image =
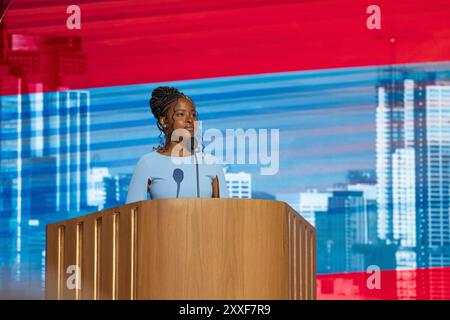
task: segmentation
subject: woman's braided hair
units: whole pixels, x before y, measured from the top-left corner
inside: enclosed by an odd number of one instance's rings
[[[166,119],[166,123],[169,123],[168,118],[168,113],[171,107],[175,106],[180,98],[184,98],[188,100],[195,106],[193,100],[186,95],[175,87],[163,86],[159,86],[152,91],[152,96],[149,102],[150,108],[153,114],[157,121],[157,126],[160,132],[159,137],[160,142],[159,146],[153,148],[153,150],[166,150],[169,145],[171,135],[173,131],[173,120],[169,127],[164,128],[159,120],[161,116]],[[163,136],[165,137],[165,141],[163,141]],[[197,111],[196,114],[197,117]]]

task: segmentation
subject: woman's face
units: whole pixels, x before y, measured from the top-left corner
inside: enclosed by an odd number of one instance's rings
[[[166,125],[166,131],[173,125],[173,130],[180,129],[186,129],[192,137],[194,135],[196,122],[196,113],[195,108],[191,102],[191,101],[185,98],[179,98],[177,104],[168,111],[168,119],[160,118],[161,123]]]

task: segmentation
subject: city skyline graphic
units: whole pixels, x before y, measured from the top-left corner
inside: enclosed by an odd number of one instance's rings
[[[409,63],[268,73],[94,87],[83,85],[91,61],[82,36],[57,36],[9,32],[7,18],[0,26],[1,45],[0,66],[0,227],[0,298],[44,298],[45,270],[45,225],[50,223],[125,204],[129,184],[134,167],[140,157],[159,144],[159,130],[147,104],[153,88],[162,85],[175,86],[194,100],[204,130],[214,128],[224,133],[228,129],[280,129],[279,172],[271,176],[260,175],[260,164],[225,164],[227,186],[231,197],[285,201],[317,228],[318,299],[450,299],[450,62]],[[367,288],[368,270],[374,266],[381,271],[381,290]]]

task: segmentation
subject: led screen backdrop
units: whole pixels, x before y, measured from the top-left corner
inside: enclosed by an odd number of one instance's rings
[[[43,298],[46,224],[124,204],[133,169],[140,157],[159,144],[158,132],[148,104],[152,89],[160,85],[176,86],[195,101],[203,129],[225,131],[243,129],[246,133],[279,130],[279,149],[276,174],[261,175],[262,164],[225,164],[229,192],[233,197],[273,199],[287,202],[317,228],[318,299],[450,299],[450,30],[448,1],[373,2],[369,1],[84,1],[0,1],[1,12],[0,37],[0,191],[0,298]],[[247,158],[259,152],[245,149]]]

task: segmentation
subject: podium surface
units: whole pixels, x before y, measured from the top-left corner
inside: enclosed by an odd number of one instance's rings
[[[286,203],[272,200],[244,199],[186,199],[149,200],[137,202],[64,221],[47,225],[46,252],[46,299],[316,299],[316,238],[315,229]]]

